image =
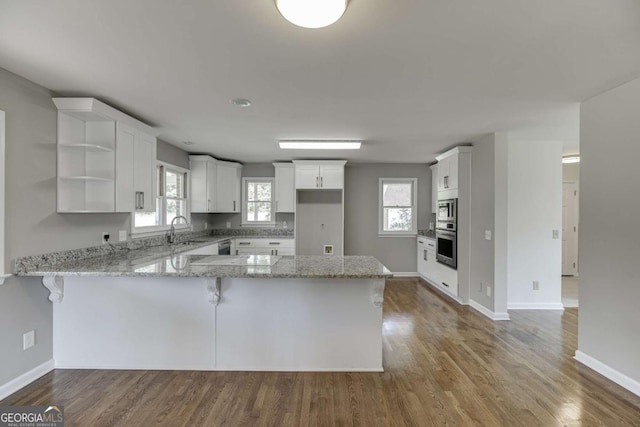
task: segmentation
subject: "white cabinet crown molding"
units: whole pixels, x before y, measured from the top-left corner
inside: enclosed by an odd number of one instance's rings
[[[436,157],[436,161],[440,161],[444,159],[453,155],[464,153],[470,153],[474,150],[472,146],[458,146]]]
[[[97,118],[109,119],[121,122],[140,130],[147,134],[157,137],[160,133],[158,130],[92,97],[53,97],[53,101],[59,111],[63,111],[71,115],[76,114],[80,116],[84,116],[88,114],[95,116]]]

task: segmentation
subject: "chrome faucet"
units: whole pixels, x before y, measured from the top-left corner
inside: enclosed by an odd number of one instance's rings
[[[170,244],[174,244],[175,242],[175,221],[178,219],[184,219],[187,226],[189,225],[188,223],[188,219],[185,217],[181,215],[174,217],[171,222],[171,225],[169,233],[167,237],[168,243]]]

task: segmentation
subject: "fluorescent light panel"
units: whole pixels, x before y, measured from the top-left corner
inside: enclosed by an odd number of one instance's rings
[[[296,149],[303,150],[307,149],[314,150],[353,150],[361,148],[361,141],[342,141],[332,140],[328,141],[310,140],[287,140],[285,141],[279,141],[279,145],[280,149]]]

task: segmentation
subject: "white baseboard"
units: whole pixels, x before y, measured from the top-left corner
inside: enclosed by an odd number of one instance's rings
[[[497,321],[506,320],[510,320],[509,313],[496,313],[492,311],[475,301],[470,299],[468,304],[474,309],[492,320]]]
[[[50,359],[44,363],[23,374],[0,386],[0,400],[4,399],[14,393],[50,372],[54,369],[54,360]]]
[[[417,272],[393,272],[393,276],[396,277],[420,277],[420,274]]]
[[[575,360],[592,369],[607,378],[635,394],[640,396],[640,382],[633,379],[611,367],[588,355],[578,350],[576,350],[574,358]]]
[[[564,310],[564,307],[562,303],[508,303],[508,310]]]

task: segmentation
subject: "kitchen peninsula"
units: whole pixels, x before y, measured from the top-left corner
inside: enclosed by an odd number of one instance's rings
[[[54,257],[41,257],[40,260],[61,260],[40,265],[23,259],[16,273],[23,276],[42,276],[53,303],[54,360],[56,368],[276,371],[382,371],[382,308],[385,279],[392,275],[376,258],[364,256],[225,256],[190,255],[195,246],[211,244],[211,237],[194,245],[164,245],[133,250],[115,250],[109,255],[77,259],[58,254]]]

